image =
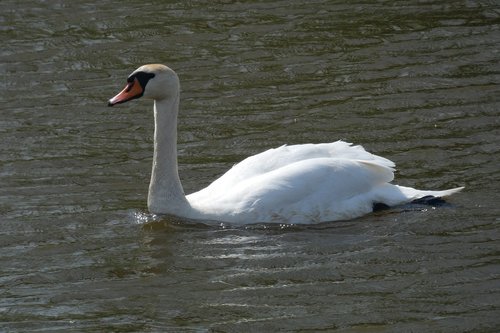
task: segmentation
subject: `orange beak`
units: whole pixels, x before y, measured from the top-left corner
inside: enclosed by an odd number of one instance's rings
[[[134,80],[128,83],[126,87],[119,93],[108,101],[108,106],[113,106],[117,104],[124,103],[130,100],[141,97],[142,96],[144,92],[142,87],[137,78],[134,78]]]

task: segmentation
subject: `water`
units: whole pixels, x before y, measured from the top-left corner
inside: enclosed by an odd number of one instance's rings
[[[90,5],[83,1],[5,1],[0,2],[1,38],[0,185],[0,332],[95,332],[118,331],[151,332],[303,332],[307,331],[350,332],[495,332],[500,328],[499,212],[500,9],[494,1],[351,2],[339,1],[294,1],[106,2]],[[146,199],[152,151],[152,104],[141,100],[116,109],[106,108],[106,101],[123,87],[127,75],[139,65],[152,62],[166,63],[178,72],[183,86],[179,132],[179,156],[181,179],[188,194],[206,185],[243,157],[284,144],[345,140],[363,145],[370,151],[394,160],[398,164],[397,184],[423,188],[442,189],[465,185],[467,190],[451,198],[449,207],[402,208],[349,221],[309,226],[212,226],[167,217],[158,221],[147,214]]]

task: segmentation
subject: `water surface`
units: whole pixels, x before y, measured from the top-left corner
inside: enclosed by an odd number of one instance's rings
[[[294,1],[106,2],[92,6],[83,1],[4,1],[0,3],[1,40],[0,175],[0,325],[2,331],[100,332],[107,331],[166,332],[274,332],[278,331],[387,332],[429,331],[448,332],[496,332],[499,326],[499,212],[500,10],[494,1],[356,2],[334,1]],[[122,88],[129,73],[141,64],[153,62],[167,64],[179,73],[182,89],[178,147],[181,179],[187,193],[201,189],[244,157],[284,144],[315,143],[344,139],[397,162],[396,183],[419,188],[442,189],[466,185],[466,191],[452,198],[448,207],[407,207],[347,221],[307,227],[255,225],[248,227],[209,225],[167,217],[156,221],[147,214],[146,199],[152,153],[152,103],[140,100],[110,110],[105,102]]]

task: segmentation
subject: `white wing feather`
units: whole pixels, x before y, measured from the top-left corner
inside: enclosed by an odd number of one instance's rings
[[[393,169],[395,165],[391,160],[366,152],[362,146],[352,146],[352,144],[341,141],[331,143],[294,145],[290,146],[284,145],[278,148],[268,150],[253,156],[247,158],[235,165],[223,175],[208,186],[208,187],[188,196],[195,201],[201,199],[207,195],[211,195],[215,192],[222,191],[237,185],[239,182],[251,179],[253,177],[264,174],[299,161],[318,158],[339,158],[357,160],[371,161],[379,165]]]

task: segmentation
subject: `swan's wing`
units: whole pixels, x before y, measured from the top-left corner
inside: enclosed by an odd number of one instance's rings
[[[187,197],[193,207],[228,221],[242,222],[246,219],[254,221],[268,221],[275,220],[292,221],[296,219],[306,219],[323,220],[330,218],[326,214],[338,212],[342,214],[351,209],[358,212],[360,207],[342,207],[353,198],[369,192],[377,185],[391,181],[393,177],[393,172],[391,168],[371,161],[364,161],[334,158],[314,158],[296,162],[271,171],[248,178],[231,187],[220,190],[215,187],[204,189],[206,196],[200,197],[191,195]],[[234,221],[233,216],[237,216],[238,221]]]
[[[253,178],[301,161],[312,159],[325,158],[347,159],[369,161],[382,166],[393,169],[395,165],[392,161],[365,151],[362,146],[353,146],[352,144],[341,141],[330,143],[293,145],[289,146],[285,145],[277,148],[268,150],[253,156],[247,158],[234,166],[227,172],[211,184],[206,188],[198,192],[191,194],[192,198],[202,198],[208,196],[212,193],[236,186],[240,183]]]

